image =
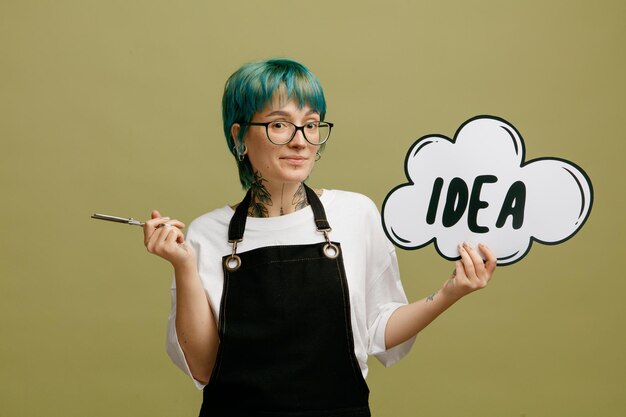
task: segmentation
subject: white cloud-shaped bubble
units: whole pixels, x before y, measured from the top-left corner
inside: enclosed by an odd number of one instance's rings
[[[571,162],[557,158],[540,158],[525,162],[525,147],[522,137],[514,127],[502,119],[492,116],[478,116],[465,122],[451,139],[441,135],[425,136],[415,142],[408,152],[405,161],[405,172],[409,182],[395,187],[387,196],[383,205],[382,215],[385,231],[394,244],[405,249],[417,249],[434,242],[437,250],[443,257],[451,260],[459,258],[457,246],[460,242],[483,243],[490,247],[497,256],[499,265],[513,264],[527,255],[533,241],[549,244],[558,244],[572,237],[584,224],[590,213],[593,200],[593,192],[590,180],[583,170]]]

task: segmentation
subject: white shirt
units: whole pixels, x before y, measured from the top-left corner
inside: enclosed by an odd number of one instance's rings
[[[391,349],[385,347],[385,327],[390,316],[399,307],[408,303],[399,278],[398,265],[394,247],[384,234],[378,210],[370,199],[360,194],[336,190],[324,190],[320,198],[332,230],[329,235],[331,240],[341,244],[350,298],[351,321],[354,339],[355,353],[364,377],[368,376],[367,357],[372,354],[385,366],[390,366],[407,354],[413,344],[415,337]],[[222,256],[231,254],[232,249],[228,241],[228,227],[235,210],[226,206],[199,217],[189,225],[186,241],[196,250],[199,275],[212,309],[214,317],[218,320],[223,284]],[[323,234],[316,230],[312,209],[308,207],[283,216],[264,218],[247,218],[243,241],[238,244],[238,253],[268,246],[320,243],[324,241]],[[176,310],[176,290],[175,282],[172,286],[172,308],[168,323],[167,342],[167,352],[174,363],[193,379],[177,338],[175,326]],[[204,385],[194,379],[196,387],[203,390]]]

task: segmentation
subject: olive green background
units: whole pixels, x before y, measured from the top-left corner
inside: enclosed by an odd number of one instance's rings
[[[499,269],[489,288],[465,298],[420,335],[410,355],[389,370],[370,360],[371,405],[375,416],[626,416],[624,231],[624,127],[626,83],[626,3],[619,1],[315,1],[50,1],[4,0],[0,1],[0,152],[2,240],[0,246],[0,416],[197,416],[202,394],[169,361],[163,348],[172,270],[167,263],[145,253],[139,228],[90,220],[94,211],[144,219],[154,207],[186,222],[205,212],[241,198],[235,165],[223,141],[220,102],[224,81],[241,63],[271,57],[292,57],[308,65],[323,83],[329,104],[327,119],[337,124],[330,142],[310,181],[313,186],[354,190],[368,195],[380,206],[388,190],[404,181],[404,154],[417,137],[433,133],[452,135],[463,121],[478,114],[498,115],[516,126],[526,141],[527,159],[553,155],[576,162],[590,175],[596,196],[589,221],[574,238],[558,246],[535,245],[523,262]],[[453,267],[430,246],[414,252],[399,251],[403,280],[409,299],[416,300],[435,291],[449,275]]]

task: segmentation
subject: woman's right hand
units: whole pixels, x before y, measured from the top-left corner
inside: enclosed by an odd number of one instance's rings
[[[167,260],[176,268],[188,265],[195,265],[196,261],[194,252],[190,245],[186,244],[182,230],[185,225],[180,221],[163,216],[155,209],[151,214],[151,219],[145,222],[143,227],[144,233],[144,243],[148,251]]]

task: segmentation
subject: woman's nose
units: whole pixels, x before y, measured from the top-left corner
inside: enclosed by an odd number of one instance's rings
[[[289,143],[290,146],[301,148],[306,146],[307,142],[304,136],[304,131],[303,133],[302,129],[297,129],[294,136],[292,139]]]

